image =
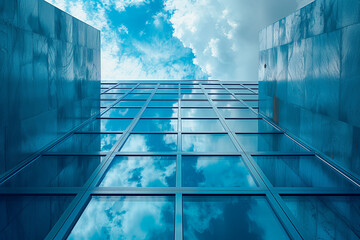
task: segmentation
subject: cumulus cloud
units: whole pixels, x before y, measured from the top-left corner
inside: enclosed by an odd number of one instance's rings
[[[258,32],[267,25],[291,13],[298,7],[298,3],[294,0],[279,0],[275,1],[263,0],[252,1],[244,0],[165,0],[165,9],[171,13],[170,21],[174,28],[173,35],[181,40],[184,46],[192,49],[196,59],[193,61],[200,66],[202,70],[210,75],[212,79],[227,80],[254,81],[258,80]]]

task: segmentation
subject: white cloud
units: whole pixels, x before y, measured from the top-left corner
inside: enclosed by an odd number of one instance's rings
[[[121,11],[125,11],[125,8],[131,6],[139,6],[143,4],[146,4],[150,1],[146,0],[116,0],[114,1],[110,1],[115,3],[116,10]]]
[[[243,0],[165,0],[165,9],[171,13],[170,21],[174,27],[174,31],[173,35],[181,40],[184,46],[192,49],[196,58],[193,63],[196,63],[214,79],[225,80],[258,80],[258,32],[264,27],[294,11],[297,6],[296,0],[280,0],[275,1],[263,0],[253,1]]]

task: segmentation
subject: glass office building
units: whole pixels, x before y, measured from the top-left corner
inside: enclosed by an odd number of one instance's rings
[[[2,179],[0,187],[0,239],[180,239],[190,240],[233,239],[358,239],[360,235],[360,212],[358,184],[326,161],[258,113],[258,84],[249,82],[189,81],[139,81],[135,82],[103,82],[101,86],[101,112],[69,132],[61,139],[48,146],[37,156]]]

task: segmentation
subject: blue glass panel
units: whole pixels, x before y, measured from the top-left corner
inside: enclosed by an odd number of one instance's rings
[[[184,118],[217,118],[217,116],[214,110],[210,108],[209,109],[195,108],[182,108],[181,111],[181,117]]]
[[[182,101],[181,104],[182,107],[209,107],[211,106],[209,102],[207,101]]]
[[[148,106],[151,107],[178,107],[178,102],[177,100],[171,101],[165,101],[157,100],[154,100],[150,101],[150,102]]]
[[[245,104],[250,107],[258,107],[258,101],[245,101]]]
[[[285,231],[270,206],[265,197],[261,196],[183,196],[183,218],[184,240],[223,240],[244,239],[248,240],[261,239],[276,240],[285,239],[289,239]]]
[[[356,188],[353,184],[328,165],[316,157],[312,156],[257,156],[253,157],[272,184],[276,187],[325,187],[348,188]]]
[[[116,104],[115,106],[118,107],[142,107],[145,103],[145,101],[126,101],[122,100],[122,101]]]
[[[160,84],[159,88],[178,88],[178,84]]]
[[[258,115],[251,110],[249,109],[230,108],[229,108],[218,108],[219,111],[221,115],[225,118],[258,118]]]
[[[23,196],[19,195],[15,196],[7,195],[6,196],[2,195],[0,198],[0,210],[1,214],[0,229],[0,239],[9,239],[13,240],[18,239],[44,239],[69,205],[73,198],[73,196]]]
[[[64,152],[83,153],[94,152],[105,151],[109,151],[121,136],[121,134],[74,134],[67,139],[62,142],[58,144],[49,151],[52,152]]]
[[[126,95],[124,99],[146,99],[151,95],[149,94],[130,94]]]
[[[178,116],[178,108],[147,108],[144,112],[141,117],[146,118],[177,118]]]
[[[226,120],[226,122],[229,127],[231,131],[239,132],[252,133],[259,133],[266,132],[264,133],[273,132],[278,132],[278,130],[273,127],[268,123],[265,121],[261,119],[239,119],[241,120],[235,119],[230,119]]]
[[[307,239],[359,239],[360,233],[360,197],[358,196],[310,196],[284,196],[283,198],[286,204],[296,219],[302,231],[303,236]]]
[[[174,197],[168,196],[116,196],[112,197],[93,197],[84,211],[67,239],[141,239],[145,240],[160,239],[174,239],[175,209]]]
[[[140,119],[136,125],[133,131],[136,132],[160,132],[173,131],[177,131],[177,120],[173,119]]]
[[[230,138],[227,134],[183,134],[182,137],[182,150],[188,152],[235,152],[237,151]]]
[[[42,156],[34,161],[3,184],[1,187],[82,187],[96,168],[101,162],[103,157],[99,156]]]
[[[256,99],[255,100],[259,98],[258,95],[236,95],[237,98],[244,100],[252,100]]]
[[[120,84],[115,87],[117,88],[132,88],[136,86],[136,84]]]
[[[100,185],[102,187],[110,187],[114,186],[125,187],[175,187],[176,185],[175,179],[176,167],[176,156],[119,156],[114,159],[106,173],[104,178]]]
[[[208,96],[212,99],[229,99],[231,100],[236,98],[229,94],[212,94]]]
[[[205,92],[210,93],[230,93],[225,89],[205,89]]]
[[[149,152],[170,151],[176,151],[177,149],[177,134],[131,134],[125,143],[121,150],[121,152]]]
[[[155,90],[151,89],[135,89],[130,92],[132,93],[151,93]]]
[[[193,84],[181,84],[181,88],[199,88],[201,87],[197,84],[191,85]]]
[[[140,110],[140,108],[112,108],[110,109],[102,115],[101,116],[101,117],[112,118],[133,118],[137,115]]]
[[[213,84],[208,84],[210,85],[203,84],[204,88],[208,89],[211,88],[222,88],[222,86],[215,84],[217,85]]]
[[[203,94],[182,94],[181,97],[183,99],[206,99],[206,96]]]
[[[242,102],[238,101],[213,101],[213,104],[217,107],[246,107]]]
[[[178,99],[178,94],[155,94],[152,99]]]
[[[100,95],[101,99],[107,99],[116,100],[123,96],[123,94],[102,94]]]
[[[252,94],[254,93],[247,89],[231,89],[231,93],[232,92],[236,94]]]
[[[136,88],[155,88],[157,84],[141,84]]]
[[[182,120],[182,131],[185,132],[220,132],[225,131],[221,124],[219,120],[215,119],[199,119],[193,120],[185,119],[187,120]]]
[[[176,87],[176,89],[158,89],[156,93],[158,94],[159,93],[167,94],[174,93],[172,94],[176,95],[176,99],[179,91]]]
[[[126,93],[131,89],[112,89],[106,92],[107,93],[111,94],[122,93]]]
[[[185,187],[255,187],[257,186],[247,167],[246,166],[240,156],[182,156],[182,186]]]
[[[182,94],[186,93],[187,94],[196,93],[194,94],[198,93],[201,94],[204,92],[200,89],[186,89],[182,88],[181,91]]]
[[[100,132],[113,131],[125,131],[125,129],[129,126],[132,121],[132,119],[96,119],[79,130],[79,132],[97,132],[102,131]]]
[[[260,151],[289,152],[306,152],[306,150],[299,145],[294,142],[289,138],[283,134],[237,134],[237,138],[240,144],[245,151],[252,152]]]
[[[116,101],[113,100],[101,100],[100,105],[102,107],[107,107],[111,105]]]

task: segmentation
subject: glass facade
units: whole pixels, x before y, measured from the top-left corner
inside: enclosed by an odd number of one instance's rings
[[[101,94],[101,113],[74,129],[58,141],[51,144],[31,160],[1,178],[0,189],[1,214],[0,239],[36,239],[46,237],[50,239],[189,239],[193,240],[232,239],[357,239],[360,235],[360,198],[357,184],[308,148],[295,141],[283,130],[267,121],[263,115],[258,114],[257,85],[235,82],[201,81],[170,81],[122,82],[102,83]]]

